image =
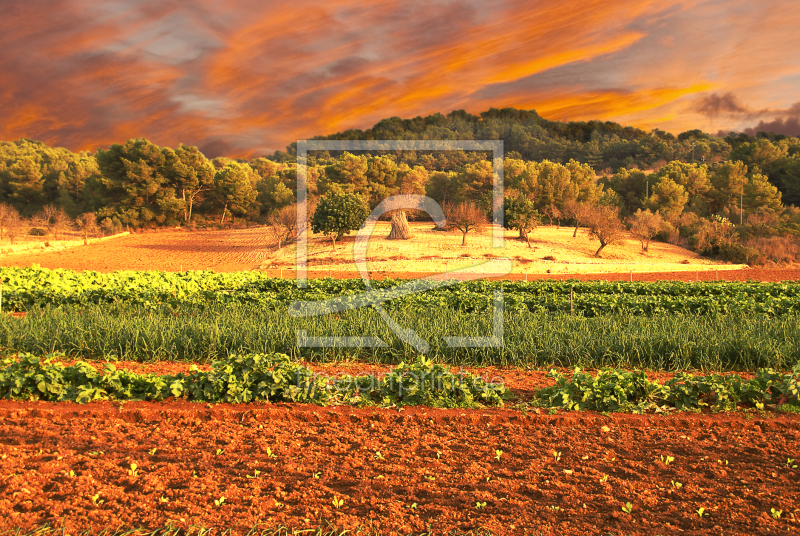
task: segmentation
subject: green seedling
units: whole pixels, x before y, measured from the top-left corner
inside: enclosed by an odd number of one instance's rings
[[[130,468],[128,471],[128,475],[131,476],[138,476],[138,467],[136,463],[132,463],[130,464]]]
[[[782,512],[782,510],[776,510],[775,508],[771,508],[771,516],[776,520],[780,519]]]
[[[169,499],[162,496],[160,496],[159,499],[159,503],[166,503],[170,500]]]
[[[554,511],[559,511],[562,509],[558,506],[548,506],[547,508]]]
[[[560,461],[561,453],[562,452],[554,451],[553,452],[553,456],[556,462],[558,462]]]
[[[441,452],[437,451],[436,455],[438,460],[439,459],[441,458]]]
[[[198,475],[197,475],[195,470],[193,470],[192,477],[194,478],[198,478]]]
[[[698,516],[698,517],[702,518],[704,516],[708,516],[711,515],[707,513],[705,509],[706,508],[700,507],[696,512]]]
[[[728,460],[717,460],[718,463],[724,465],[728,466]]]
[[[503,451],[501,450],[495,450],[495,457],[498,461],[500,460],[503,453]]]
[[[225,497],[223,496],[221,496],[219,500],[214,500],[214,502],[215,506],[219,507],[220,506],[225,502]]]
[[[627,503],[623,506],[622,507],[622,511],[625,513],[630,514],[632,510],[632,504],[629,502],[625,502]]]
[[[382,455],[380,451],[376,451],[375,455],[374,456],[375,459],[384,460],[385,460],[384,456]]]
[[[666,465],[668,465],[674,461],[674,457],[670,456],[663,457],[665,456],[661,455],[660,457],[662,462]]]
[[[68,477],[74,477],[76,476],[73,470],[68,471],[70,472],[64,471],[62,471],[63,474]]]
[[[787,458],[786,466],[790,468],[791,469],[797,469],[798,465],[794,465],[795,459]]]
[[[339,509],[343,506],[344,502],[344,500],[339,498],[335,496],[332,502],[334,508]]]
[[[223,449],[217,449],[215,455],[218,456],[222,454],[224,452]]]
[[[436,480],[437,479],[433,476],[425,475],[424,478],[432,482]]]
[[[485,508],[487,503],[485,502],[476,502],[476,509],[481,509]]]
[[[678,489],[682,487],[682,483],[677,481],[673,481],[675,480],[671,481],[671,485],[676,488],[678,488]]]
[[[104,500],[100,499],[99,500],[100,494],[98,493],[94,495],[91,498],[92,503],[96,506],[98,506],[104,503]]]
[[[600,478],[600,482],[603,483],[607,482],[609,476],[607,475],[609,474],[602,474],[604,475]]]
[[[90,454],[88,455],[93,456],[99,456],[105,453],[103,452],[105,451],[93,451],[88,453]]]
[[[157,448],[153,448],[153,449],[149,451],[150,456],[151,455],[155,455],[157,451]]]
[[[277,457],[276,454],[271,451],[271,448],[267,447],[266,452],[268,458],[275,458]]]
[[[385,476],[383,475],[378,475],[374,478],[377,479],[385,479]]]
[[[489,482],[491,480],[491,476],[487,476],[486,478],[486,482]]]
[[[410,506],[411,509],[417,509],[418,506],[417,503],[412,503]]]
[[[261,472],[260,471],[256,469],[255,471],[254,469],[254,473],[251,477],[251,475],[246,475],[246,478],[251,479],[257,478]]]
[[[314,472],[313,471],[312,476],[314,479],[319,479],[321,473],[319,472]]]

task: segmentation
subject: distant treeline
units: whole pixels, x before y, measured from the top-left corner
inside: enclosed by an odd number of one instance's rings
[[[661,215],[679,233],[681,226],[696,225],[698,221],[729,221],[740,226],[758,227],[763,236],[795,234],[800,227],[800,211],[787,205],[800,205],[800,139],[761,133],[755,137],[736,133],[720,139],[694,129],[676,136],[659,130],[649,132],[608,122],[550,122],[532,111],[491,109],[476,116],[460,111],[410,119],[389,118],[364,131],[354,130],[316,139],[372,140],[383,139],[504,140],[506,195],[527,197],[543,215],[570,220],[568,204],[601,202],[618,206],[623,217],[647,210]],[[221,223],[234,219],[262,223],[282,208],[295,203],[296,177],[295,144],[270,156],[246,160],[221,157],[209,160],[195,147],[162,148],[140,137],[93,153],[76,153],[23,138],[14,142],[0,142],[0,201],[27,218],[42,212],[45,206],[59,207],[71,217],[92,212],[105,229]],[[313,204],[322,195],[346,192],[359,194],[371,208],[387,196],[399,193],[425,193],[440,202],[476,201],[483,206],[490,204],[492,176],[491,155],[479,152],[441,151],[399,151],[376,153],[311,153],[308,160],[309,198]]]

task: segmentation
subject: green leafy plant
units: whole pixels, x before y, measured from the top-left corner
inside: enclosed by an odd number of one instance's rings
[[[787,458],[786,466],[790,468],[791,469],[797,469],[798,466],[793,463],[796,461],[795,459]]]
[[[553,451],[552,455],[553,455],[555,462],[559,462],[561,457],[561,452],[559,451]]]
[[[373,458],[381,460],[386,460],[380,451],[376,451]]]
[[[215,453],[216,456],[219,456],[224,453],[223,449],[217,449]]]
[[[684,485],[680,482],[672,480],[671,483],[672,486],[679,489],[680,488]]]
[[[709,516],[709,514],[704,507],[700,507],[696,512],[698,516],[698,517],[702,518],[704,516]]]
[[[780,518],[782,514],[782,510],[776,510],[775,508],[771,508],[771,516],[776,520],[780,519]]]
[[[334,496],[332,503],[334,507],[334,508],[339,509],[343,506],[344,502],[344,500]]]
[[[476,509],[482,509],[486,507],[487,503],[485,502],[476,502]]]
[[[157,448],[153,448],[153,449],[149,451],[150,456],[151,455],[155,455],[157,451]]]
[[[632,504],[629,502],[622,506],[622,511],[625,513],[630,514],[632,511]]]
[[[169,499],[165,497],[161,496],[160,496],[158,500],[159,500],[159,503],[165,503],[169,502]]]
[[[127,472],[129,476],[138,476],[138,467],[136,463],[130,463],[130,468]]]
[[[662,462],[665,464],[663,465],[668,465],[674,461],[674,457],[670,456],[663,457],[665,456],[661,455],[660,457]]]
[[[319,479],[321,473],[319,472],[314,472],[313,471],[312,476],[314,479]]]
[[[214,505],[218,507],[222,506],[226,499],[224,496],[221,496],[218,500],[214,500]]]
[[[91,499],[92,503],[96,506],[98,506],[104,503],[104,500],[100,499],[100,493],[97,493],[91,497]]]
[[[495,456],[496,460],[500,460],[503,453],[503,451],[501,450],[495,450]]]
[[[276,458],[277,456],[276,454],[272,452],[271,448],[267,447],[266,449],[266,453],[268,458]]]
[[[246,475],[246,478],[251,479],[257,478],[261,473],[262,472],[256,469],[257,470],[254,470],[254,474],[252,475]]]
[[[603,474],[599,481],[602,483],[604,483],[608,481],[609,474]]]

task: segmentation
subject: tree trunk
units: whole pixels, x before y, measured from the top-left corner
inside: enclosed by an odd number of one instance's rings
[[[333,250],[335,253],[336,249],[336,236],[334,235],[330,235],[332,236]]]
[[[575,238],[577,234],[577,232],[579,225],[576,223],[575,229],[573,234],[573,238]]]
[[[606,245],[601,239],[601,244],[599,248],[594,255],[595,257],[599,257],[599,255],[601,251]]]
[[[390,233],[387,237],[387,239],[397,239],[408,240],[412,237],[407,219],[406,212],[403,210],[392,211],[391,220],[391,229]]]
[[[465,232],[462,232],[462,246],[465,246],[466,237],[467,233],[467,231],[463,231]]]
[[[224,219],[226,214],[227,208],[227,202],[224,207],[220,223],[221,226],[224,222]]]

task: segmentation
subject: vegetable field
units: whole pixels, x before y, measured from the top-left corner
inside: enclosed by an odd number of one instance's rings
[[[307,288],[255,272],[79,272],[31,268],[0,268],[2,312],[0,332],[0,534],[134,534],[427,534],[645,535],[668,534],[792,534],[798,532],[800,490],[800,282],[742,282],[456,281],[421,293],[401,295],[391,289],[404,281],[384,280],[373,282],[391,319],[420,335],[431,347],[424,357],[399,339],[375,310],[361,306],[366,285],[360,280],[311,279]],[[498,348],[451,348],[443,340],[449,336],[485,336],[493,331],[492,296],[499,290],[504,297],[503,346]],[[387,346],[372,348],[308,348],[298,344],[298,329],[312,336],[378,336]],[[292,315],[294,302],[339,299],[351,309],[310,317]]]

